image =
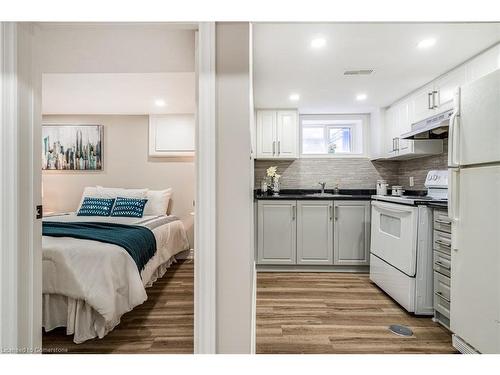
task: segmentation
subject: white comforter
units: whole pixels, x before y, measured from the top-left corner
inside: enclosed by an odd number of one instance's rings
[[[140,274],[135,263],[126,250],[116,245],[94,241],[63,237],[54,237],[44,236],[42,241],[43,253],[43,295],[61,295],[77,301],[84,301],[103,318],[105,326],[100,330],[106,334],[118,324],[121,316],[143,302],[147,299],[145,287],[152,282],[157,269],[166,263],[177,253],[190,248],[182,222],[174,218],[164,216],[136,218],[86,217],[76,216],[75,214],[44,218],[45,221],[102,221],[145,226],[151,229],[157,241],[157,252],[150,260]],[[75,337],[75,341],[82,341]],[[45,327],[51,329],[56,327]]]

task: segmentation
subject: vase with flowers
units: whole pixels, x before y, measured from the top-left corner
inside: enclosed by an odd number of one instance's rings
[[[274,195],[276,196],[279,195],[280,189],[280,177],[282,176],[277,173],[277,168],[276,166],[272,166],[267,169],[266,174],[267,172],[267,178],[269,179],[269,183]]]

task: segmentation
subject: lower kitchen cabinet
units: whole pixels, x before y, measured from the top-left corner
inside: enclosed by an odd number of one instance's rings
[[[370,223],[371,218],[370,213],[370,201],[334,201],[334,215],[335,219],[334,226],[334,247],[333,252],[335,265],[369,265],[369,259]]]
[[[305,200],[303,201],[297,201],[297,264],[323,265],[321,264],[331,265],[333,262],[333,224],[333,201],[317,201]]]
[[[329,266],[333,265],[346,266],[365,266],[369,264],[370,227],[370,201],[363,201],[341,200],[337,201],[319,200],[259,200],[257,206],[257,264],[264,265],[294,265]]]
[[[257,264],[291,265],[296,264],[296,223],[297,201],[277,201],[279,200],[258,201],[258,215]]]

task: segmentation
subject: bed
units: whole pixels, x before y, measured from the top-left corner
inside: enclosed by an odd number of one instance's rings
[[[44,218],[44,225],[55,223],[66,223],[74,226],[95,223],[105,225],[116,225],[148,228],[156,241],[156,250],[140,271],[136,262],[126,249],[115,244],[81,238],[44,236],[42,242],[43,264],[43,326],[46,332],[59,327],[66,327],[67,335],[74,335],[73,340],[77,344],[96,337],[102,338],[119,324],[121,316],[147,300],[146,288],[164,275],[168,268],[175,260],[175,255],[190,248],[186,233],[182,223],[177,217],[169,215],[147,215],[139,218],[125,217],[117,217],[77,216],[75,213]]]

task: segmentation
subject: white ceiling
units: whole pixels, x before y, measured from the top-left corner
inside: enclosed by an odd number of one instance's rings
[[[352,23],[336,24],[286,24],[256,23],[253,28],[254,54],[254,95],[256,108],[299,108],[301,113],[358,113],[369,112],[375,108],[386,106],[456,66],[485,49],[500,41],[500,23],[479,24],[469,23],[438,23],[432,24],[402,23],[356,24]],[[371,76],[344,76],[343,71],[352,69],[375,69]],[[311,39],[319,35],[327,39],[325,48],[315,50],[310,47]],[[433,47],[423,50],[416,47],[417,43],[423,39],[432,37],[438,40]],[[358,93],[367,93],[367,100],[358,103],[355,98]],[[292,92],[300,94],[300,100],[295,103],[288,99]]]
[[[118,74],[96,73],[44,74],[42,80],[42,114],[48,114],[150,114],[195,113],[195,72],[177,72],[175,73],[122,73]],[[165,100],[165,106],[161,107],[154,105],[157,99]]]

